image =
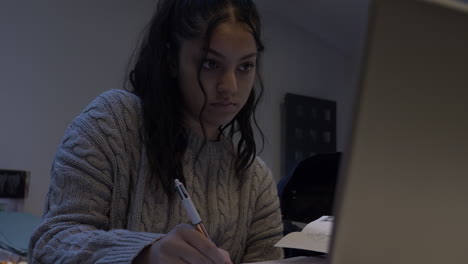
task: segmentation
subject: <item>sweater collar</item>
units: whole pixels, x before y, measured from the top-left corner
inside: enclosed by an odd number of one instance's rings
[[[187,137],[188,148],[195,153],[197,153],[201,150],[200,154],[212,156],[217,156],[228,150],[232,149],[232,145],[230,140],[226,137],[222,137],[219,141],[212,141],[206,140],[202,137],[198,135],[190,129],[186,129]]]

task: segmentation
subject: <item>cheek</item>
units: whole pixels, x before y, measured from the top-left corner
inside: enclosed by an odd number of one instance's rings
[[[245,76],[244,76],[239,79],[239,87],[241,88],[240,91],[243,97],[248,97],[253,87],[255,80],[255,74],[250,74]]]

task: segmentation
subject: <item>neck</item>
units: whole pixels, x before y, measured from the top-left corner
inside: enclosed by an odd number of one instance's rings
[[[209,141],[218,141],[218,136],[219,134],[218,127],[214,126],[204,125],[205,133],[204,135],[202,127],[199,122],[191,122],[189,121],[185,123],[186,128],[190,129],[198,136],[202,138],[204,138],[206,133],[206,139]]]

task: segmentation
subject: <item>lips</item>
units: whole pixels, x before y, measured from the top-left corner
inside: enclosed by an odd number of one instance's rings
[[[230,102],[214,102],[216,103],[212,103],[212,105],[217,106],[224,106],[235,105],[234,103]]]
[[[230,112],[236,110],[236,104],[231,102],[217,102],[209,104],[218,111],[225,112]]]

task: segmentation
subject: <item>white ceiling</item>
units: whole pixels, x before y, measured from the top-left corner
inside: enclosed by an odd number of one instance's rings
[[[360,47],[363,38],[363,34],[366,30],[369,0],[254,0],[261,12],[272,14],[297,26],[312,34],[338,49],[342,52],[348,54],[354,54]]]

